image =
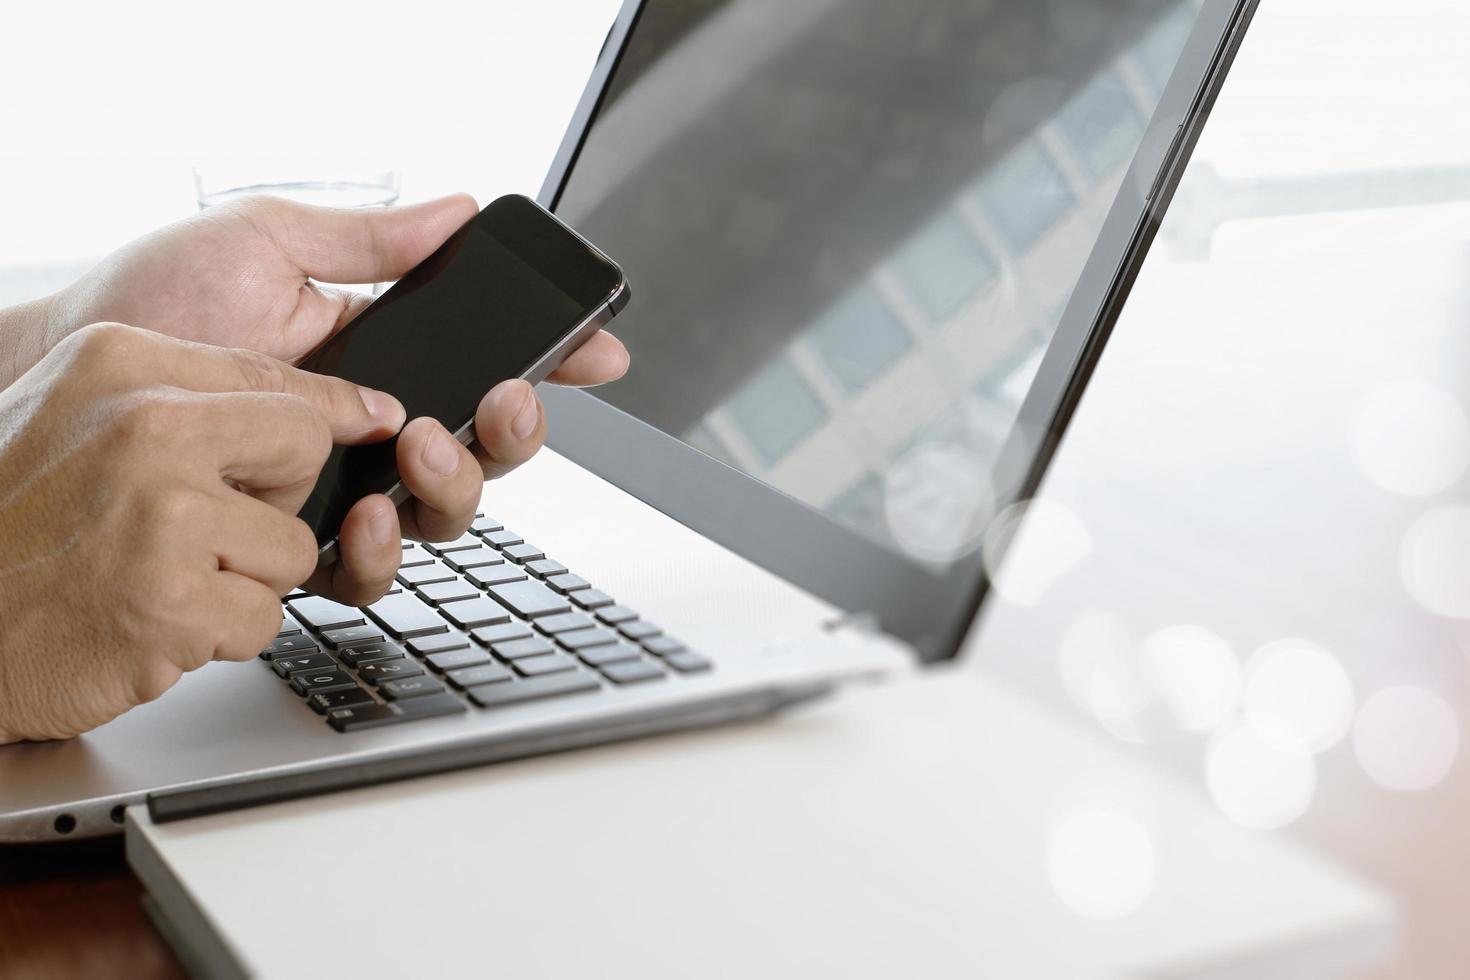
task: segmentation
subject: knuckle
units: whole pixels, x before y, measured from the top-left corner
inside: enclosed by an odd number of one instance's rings
[[[178,665],[161,658],[148,660],[137,673],[134,680],[132,693],[134,703],[140,704],[148,703],[160,697],[178,681],[183,672]]]
[[[217,659],[237,660],[251,658],[268,645],[275,636],[280,624],[280,609],[279,598],[263,587],[252,592],[252,597],[239,612],[239,621],[227,625],[228,633],[213,652]]]
[[[265,355],[245,349],[230,349],[225,353],[238,373],[244,390],[263,392],[282,393],[288,391],[285,371],[282,363]]]
[[[70,335],[57,346],[58,355],[66,358],[70,363],[89,371],[119,367],[130,361],[134,353],[148,341],[146,331],[117,322],[97,322],[83,327]]]
[[[318,547],[314,533],[304,521],[293,517],[290,521],[290,529],[287,546],[293,587],[305,581],[317,567]]]
[[[161,442],[170,441],[181,432],[180,424],[183,405],[176,395],[166,390],[154,388],[137,392],[122,400],[113,420],[114,434],[122,446],[130,448],[156,446]]]

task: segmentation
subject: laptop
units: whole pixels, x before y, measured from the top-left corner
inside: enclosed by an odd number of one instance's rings
[[[852,683],[954,658],[977,617],[993,571],[1076,406],[1253,11],[1254,0],[923,0],[628,0],[617,16],[539,199],[622,264],[639,297],[615,324],[635,356],[627,378],[592,392],[544,387],[551,449],[485,491],[483,511],[458,541],[405,544],[396,591],[362,609],[299,593],[286,598],[280,635],[256,662],[208,664],[161,697],[76,740],[0,747],[0,840],[43,840],[120,832],[126,807],[143,803],[157,823],[404,777],[766,715]]]

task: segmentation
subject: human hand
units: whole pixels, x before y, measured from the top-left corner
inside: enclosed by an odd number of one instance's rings
[[[138,240],[108,257],[81,281],[55,297],[49,310],[51,344],[80,324],[112,319],[210,345],[247,348],[294,364],[363,309],[370,299],[358,293],[322,285],[317,281],[359,283],[396,279],[419,262],[476,213],[475,201],[462,195],[406,207],[345,210],[318,208],[270,198],[256,198],[214,207]],[[545,414],[529,384],[509,380],[492,389],[479,404],[475,421],[476,447],[472,454],[432,418],[410,420],[396,447],[401,476],[413,497],[396,511],[386,496],[376,495],[358,502],[343,523],[337,563],[315,573],[305,587],[352,604],[369,603],[390,588],[401,558],[399,536],[444,541],[462,534],[473,518],[484,480],[498,477],[533,456],[545,438]],[[613,336],[601,331],[571,356],[548,380],[560,384],[591,385],[614,380],[627,369],[628,353]]]
[[[258,655],[280,629],[280,598],[313,570],[317,551],[314,535],[297,514],[334,443],[373,442],[391,436],[403,424],[404,408],[390,396],[301,371],[253,352],[205,347],[118,324],[98,324],[73,334],[0,395],[0,606],[7,614],[0,640],[0,743],[75,736],[159,695],[183,674],[213,659],[242,660]]]

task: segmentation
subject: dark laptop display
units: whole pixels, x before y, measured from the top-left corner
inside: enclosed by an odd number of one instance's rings
[[[587,127],[565,145],[541,199],[622,261],[641,296],[616,327],[636,354],[629,376],[593,396],[737,472],[761,489],[748,491],[670,451],[663,470],[680,473],[675,487],[646,471],[619,478],[609,432],[583,437],[599,414],[557,395],[552,444],[674,516],[845,608],[870,612],[884,627],[932,656],[950,656],[983,588],[982,544],[1002,509],[1034,491],[1172,190],[1165,176],[1186,154],[1250,6],[1189,0],[742,0],[650,0],[627,7],[605,50],[606,82],[581,107]],[[659,445],[629,428],[630,454],[653,460]],[[727,501],[723,515],[696,502]]]

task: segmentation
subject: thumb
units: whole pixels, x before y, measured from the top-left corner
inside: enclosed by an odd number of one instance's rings
[[[320,281],[336,283],[369,283],[397,279],[419,263],[476,214],[479,206],[468,194],[458,194],[407,206],[347,209],[314,206],[277,198],[262,197],[241,201],[238,207],[248,211],[252,223],[265,230],[285,256],[303,274]]]

